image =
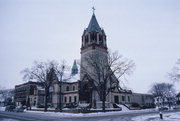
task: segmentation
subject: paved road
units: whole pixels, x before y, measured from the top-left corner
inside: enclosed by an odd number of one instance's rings
[[[71,117],[73,116],[67,117],[51,116],[46,115],[48,114],[43,114],[27,112],[22,113],[10,112],[0,112],[0,121],[2,121],[4,119],[13,119],[19,121],[132,121],[131,118],[142,115],[153,114],[158,114],[157,110],[152,112],[137,112],[121,113],[117,113],[104,115],[98,116],[86,116],[76,117],[78,116]],[[176,111],[167,111],[170,112],[178,112]]]

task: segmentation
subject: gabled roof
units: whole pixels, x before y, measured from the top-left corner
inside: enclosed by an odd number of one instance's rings
[[[89,32],[95,31],[100,32],[101,30],[101,29],[98,23],[94,13],[93,14],[92,16],[89,24],[87,30]]]
[[[180,97],[180,91],[176,96],[176,97]]]
[[[68,72],[69,73],[64,73],[64,74],[62,78],[62,82],[72,83],[73,82],[78,82],[76,81],[80,80],[80,73],[79,73],[72,75],[72,74]]]

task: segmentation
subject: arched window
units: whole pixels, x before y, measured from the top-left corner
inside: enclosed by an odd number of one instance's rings
[[[75,86],[73,86],[73,92],[75,90]]]
[[[71,95],[69,98],[69,103],[71,103]]]
[[[69,91],[69,86],[67,86],[66,89],[66,91]]]
[[[77,102],[77,98],[78,97],[74,96],[74,102]]]
[[[50,86],[49,88],[49,92],[53,92],[54,90],[53,86]]]
[[[67,102],[67,98],[65,96],[64,98],[64,102],[66,103]]]
[[[88,44],[88,35],[86,35],[85,38],[85,45]]]
[[[92,41],[96,42],[97,40],[97,34],[98,33],[95,32],[91,33],[91,41]]]
[[[102,45],[103,41],[103,36],[101,35],[99,35],[99,44]]]

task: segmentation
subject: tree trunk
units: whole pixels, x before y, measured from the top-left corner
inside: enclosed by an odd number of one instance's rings
[[[61,86],[61,81],[59,85],[60,88],[59,97],[60,95],[59,100],[59,112],[62,112],[62,99]]]
[[[105,107],[106,95],[106,91],[105,93],[106,89],[106,83],[104,83],[103,86],[103,94],[102,99],[103,97],[102,102],[102,109],[104,113],[105,111]]]
[[[103,91],[103,96],[102,105],[102,109],[104,113],[105,111],[105,91]]]
[[[46,86],[45,91],[45,105],[44,112],[47,112],[47,107],[48,95],[48,88]]]
[[[171,107],[171,103],[169,98],[168,97],[168,102],[169,110]]]

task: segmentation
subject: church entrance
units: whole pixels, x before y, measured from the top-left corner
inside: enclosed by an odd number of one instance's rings
[[[84,83],[84,85],[81,81],[81,84],[82,88],[80,88],[80,93],[79,91],[80,95],[79,100],[81,101],[85,101],[87,103],[91,103],[92,105],[92,85],[91,87],[90,83]]]
[[[119,104],[119,97],[118,96],[114,96],[114,102],[118,104]]]

